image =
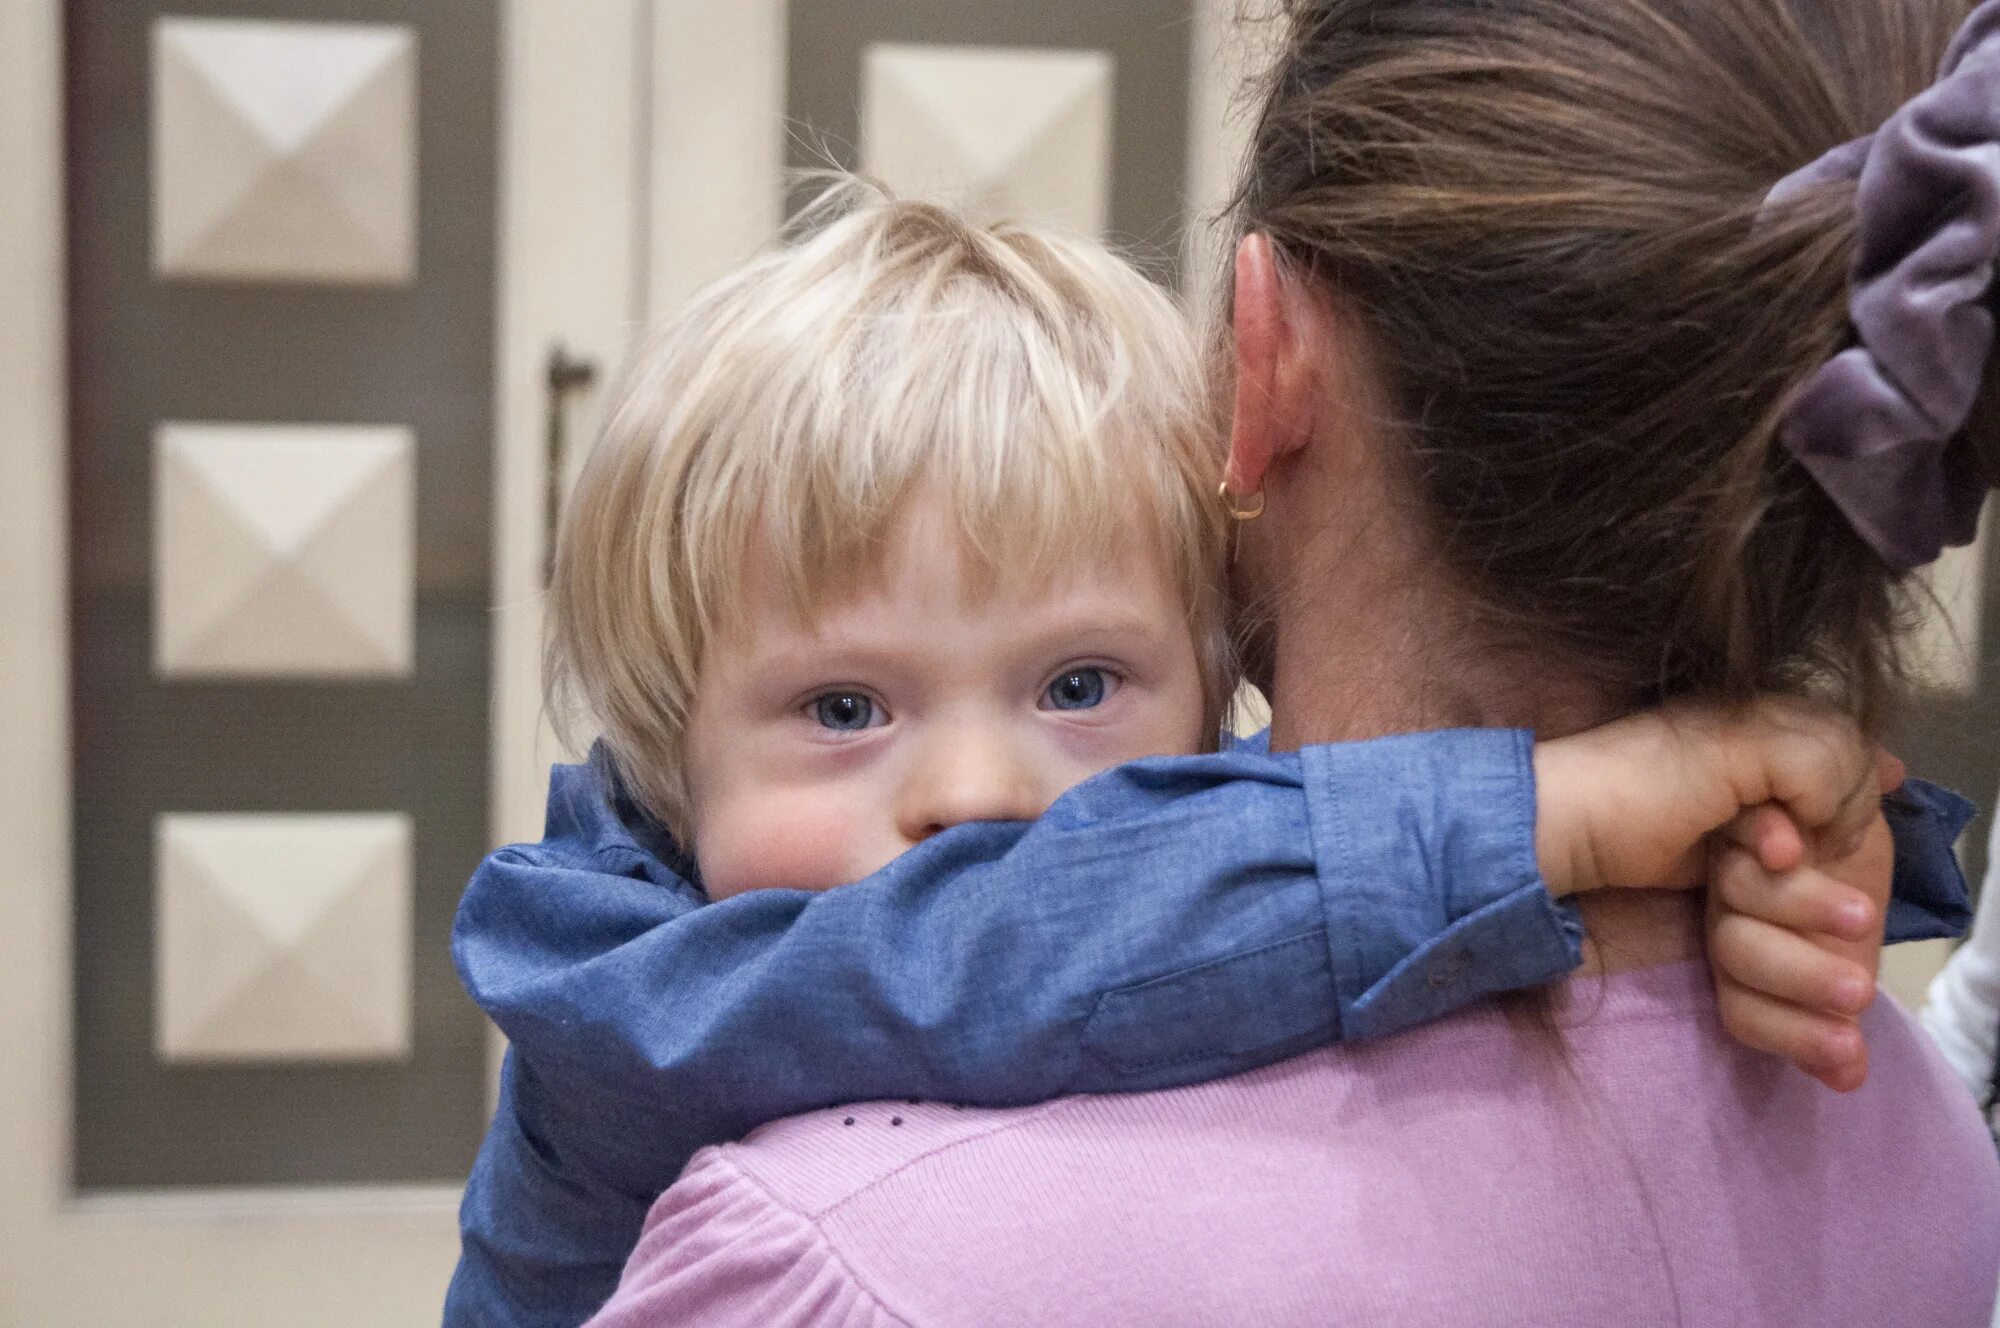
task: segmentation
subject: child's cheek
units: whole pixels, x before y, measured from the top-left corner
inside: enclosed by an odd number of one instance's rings
[[[705,889],[714,900],[757,889],[826,889],[856,880],[874,870],[861,846],[860,822],[851,809],[830,804],[824,796],[775,792],[706,810],[697,827],[697,853]]]

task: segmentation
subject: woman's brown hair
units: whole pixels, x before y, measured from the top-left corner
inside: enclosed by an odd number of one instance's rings
[[[1812,690],[1879,724],[1900,673],[1895,641],[1914,595],[1773,438],[1789,395],[1852,337],[1847,312],[1853,185],[1832,185],[1776,212],[1763,207],[1774,183],[1831,148],[1870,131],[1930,80],[1969,3],[1943,0],[1294,0],[1286,49],[1271,78],[1237,209],[1244,230],[1267,233],[1292,266],[1354,313],[1366,330],[1438,548],[1500,639],[1554,652],[1625,705],[1638,706],[1676,695]],[[1993,414],[1985,400],[1970,426],[1993,458]]]

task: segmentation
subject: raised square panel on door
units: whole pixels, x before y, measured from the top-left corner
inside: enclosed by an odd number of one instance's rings
[[[413,609],[414,438],[400,426],[332,426],[173,423],[161,425],[156,434],[154,653],[156,670],[164,677],[402,677],[411,669]]]
[[[787,6],[787,107],[791,166],[809,169],[835,163],[876,175],[900,193],[943,195],[983,218],[1004,216],[1107,237],[1161,281],[1175,281],[1190,209],[1185,190],[1194,10],[1190,0],[923,0],[795,0]],[[790,189],[789,206],[804,206],[819,186],[807,175]]]
[[[1106,52],[880,44],[867,50],[863,83],[863,162],[866,170],[903,195],[941,197],[987,219],[1009,218],[1057,225],[1088,234],[1100,233],[1108,223],[1114,62]]]
[[[167,814],[156,823],[156,1049],[169,1062],[230,1061],[401,1060],[410,1051],[410,911],[412,823],[404,814]]]
[[[401,284],[412,279],[416,264],[416,36],[401,25],[166,17],[153,27],[153,263],[165,277],[343,283]]]

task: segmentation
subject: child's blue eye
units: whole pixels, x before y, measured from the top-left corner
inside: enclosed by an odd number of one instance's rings
[[[859,731],[872,726],[876,713],[874,704],[870,698],[859,693],[837,692],[820,696],[810,703],[809,709],[813,717],[823,728],[839,731]]]
[[[1046,701],[1051,708],[1061,710],[1080,710],[1094,708],[1102,703],[1108,691],[1105,670],[1098,668],[1080,668],[1071,670],[1059,676],[1050,684],[1045,693]]]

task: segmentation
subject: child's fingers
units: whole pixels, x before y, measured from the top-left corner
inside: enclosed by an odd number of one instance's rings
[[[1807,848],[1804,836],[1791,816],[1781,807],[1773,803],[1766,803],[1743,811],[1721,831],[1722,837],[1748,851],[1769,872],[1787,872],[1804,863]]]
[[[1834,1089],[1846,1092],[1859,1085],[1867,1073],[1866,1044],[1854,1020],[1806,1010],[1730,982],[1718,983],[1718,1004],[1723,1026],[1738,1041],[1752,1048],[1782,1057]]]
[[[1853,857],[1863,849],[1876,821],[1882,818],[1882,795],[1873,790],[1878,786],[1871,784],[1867,793],[1854,799],[1850,805],[1861,819],[1856,823],[1843,816],[1839,822],[1813,837],[1814,858],[1821,863],[1838,863]]]
[[[1715,922],[1711,934],[1711,954],[1714,964],[1733,980],[1767,996],[1812,1010],[1841,1015],[1857,1015],[1871,1003],[1876,991],[1865,968],[1789,930],[1737,913],[1726,913]]]
[[[1865,742],[1850,717],[1823,706],[1791,697],[1764,696],[1751,703],[1749,721],[1770,743],[1774,790],[1785,803],[1795,806],[1810,827],[1825,828],[1847,799],[1849,790],[1875,773],[1874,746]]]
[[[1766,871],[1747,853],[1731,850],[1719,854],[1711,886],[1726,909],[1793,932],[1820,933],[1856,943],[1870,939],[1877,923],[1876,905],[1864,892],[1811,867],[1778,873]]]
[[[1763,697],[1738,714],[1736,736],[1753,740],[1730,745],[1730,754],[1737,762],[1734,782],[1741,805],[1780,802],[1802,828],[1820,837],[1823,843],[1843,843],[1863,833],[1878,804],[1876,748],[1865,741],[1850,718],[1824,706],[1795,698]]]
[[[1855,1091],[1865,1084],[1868,1072],[1868,1057],[1864,1039],[1859,1053],[1851,1060],[1836,1068],[1826,1069],[1806,1069],[1807,1073],[1832,1090],[1843,1093]]]
[[[1875,818],[1881,815],[1881,796],[1871,747],[1868,765],[1859,778],[1848,786],[1835,814],[1820,833],[1819,843],[1827,847],[1823,857],[1828,860],[1836,860],[1851,856],[1860,849]]]

